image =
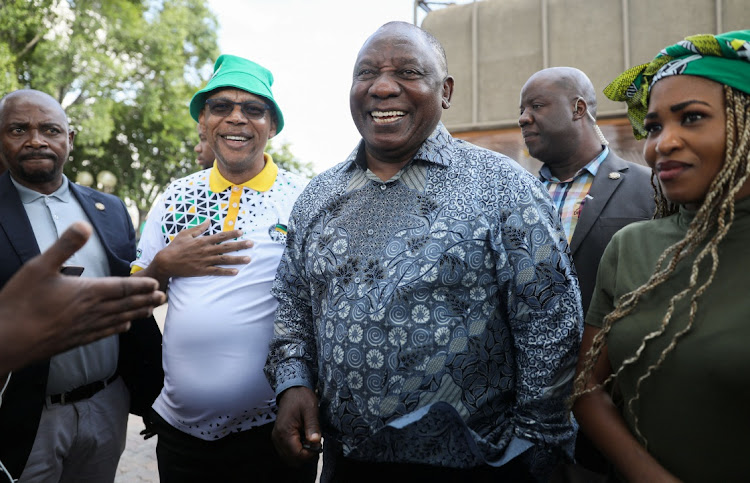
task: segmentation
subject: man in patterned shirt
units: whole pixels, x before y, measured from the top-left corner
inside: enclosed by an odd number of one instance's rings
[[[580,297],[563,230],[547,192],[537,179],[507,157],[452,138],[440,121],[442,110],[449,108],[454,81],[448,74],[445,53],[436,38],[407,22],[386,23],[365,42],[356,61],[350,95],[351,114],[363,139],[347,160],[315,178],[300,197],[290,218],[289,240],[272,292],[280,301],[266,369],[280,407],[272,438],[284,457],[296,462],[314,456],[324,438],[323,481],[520,481],[545,478],[558,462],[571,459],[575,429],[566,406],[582,328]]]
[[[269,442],[276,410],[274,395],[263,373],[277,302],[269,292],[285,245],[287,220],[294,203],[307,181],[276,166],[264,149],[269,138],[281,131],[285,122],[271,92],[272,74],[261,66],[243,58],[223,54],[215,63],[213,78],[191,98],[190,114],[200,123],[216,159],[214,166],[173,182],[150,213],[139,244],[137,260],[133,264],[134,274],[155,277],[167,291],[169,306],[166,317],[163,350],[164,388],[152,407],[153,428],[158,435],[157,454],[161,482],[227,482],[310,482],[315,480],[317,466],[314,460],[302,468],[291,468],[284,464]]]

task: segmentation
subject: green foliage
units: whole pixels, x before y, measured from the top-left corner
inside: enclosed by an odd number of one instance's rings
[[[287,142],[282,143],[278,148],[273,145],[273,140],[269,140],[266,146],[265,151],[270,154],[277,165],[291,172],[310,178],[314,177],[316,174],[314,167],[311,163],[301,161],[294,156],[291,151],[291,145]]]
[[[14,57],[7,44],[0,42],[0,92],[9,92],[17,89],[18,85],[14,73]]]
[[[188,103],[194,92],[204,84],[218,55],[216,19],[203,0],[0,0],[0,96],[20,88],[32,88],[49,93],[62,104],[77,134],[70,160],[64,171],[72,181],[84,170],[95,176],[105,170],[115,174],[117,181],[114,192],[138,209],[140,223],[164,187],[172,181],[197,170],[193,148],[198,141],[194,122],[188,112]],[[313,166],[295,158],[287,142],[276,148],[270,141],[266,149],[278,165],[307,177],[315,175]]]
[[[1,0],[0,5],[0,74],[0,93],[4,94],[22,86],[24,64],[33,48],[37,45],[48,28],[49,20],[47,13],[53,2],[52,0]]]
[[[119,178],[114,193],[137,206],[142,220],[162,188],[172,180],[195,171],[194,152],[195,124],[188,114],[187,103],[210,72],[218,52],[216,31],[218,22],[202,0],[0,0],[0,96],[18,88],[33,88],[49,93],[60,101],[78,134],[71,157],[65,168],[66,174],[73,180],[79,171],[88,171],[95,175],[105,169],[113,172]]]

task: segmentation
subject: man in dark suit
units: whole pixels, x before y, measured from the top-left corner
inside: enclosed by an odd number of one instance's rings
[[[159,392],[163,377],[161,370],[161,336],[154,320],[134,321],[131,330],[118,336],[111,336],[25,367],[12,374],[0,408],[0,458],[13,477],[31,481],[113,481],[120,455],[124,449],[128,411],[143,415]],[[122,201],[113,196],[75,185],[61,173],[70,152],[75,133],[70,129],[64,111],[55,99],[39,91],[21,90],[9,94],[0,101],[0,159],[8,171],[0,177],[0,284],[4,285],[23,264],[53,244],[70,223],[83,219],[95,227],[90,241],[65,264],[83,267],[83,277],[128,276],[130,263],[135,257],[135,237],[130,217]]]
[[[644,166],[625,161],[610,150],[595,120],[597,103],[593,84],[582,71],[569,67],[554,67],[539,71],[530,77],[521,92],[519,124],[530,155],[544,163],[539,174],[554,200],[562,219],[581,286],[584,314],[588,307],[595,282],[599,262],[604,249],[615,232],[631,222],[653,218],[654,210],[654,194],[650,179],[650,170]]]
[[[650,181],[651,171],[644,166],[624,161],[609,149],[605,138],[596,124],[596,95],[592,83],[582,71],[569,67],[554,67],[539,71],[530,77],[521,90],[519,125],[530,154],[544,163],[540,171],[540,178],[547,187],[560,215],[569,243],[580,284],[584,314],[587,311],[595,284],[598,267],[603,251],[616,231],[629,223],[652,218],[655,210],[653,189]],[[579,433],[575,456],[583,465],[599,471],[606,471],[606,465]]]

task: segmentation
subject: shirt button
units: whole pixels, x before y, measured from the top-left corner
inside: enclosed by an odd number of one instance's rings
[[[238,207],[238,203],[234,203],[233,202],[232,207],[236,208]]]
[[[384,190],[388,187],[384,184],[383,184],[380,186],[381,190]]]
[[[232,191],[236,192],[239,191],[239,187],[237,186],[233,186],[232,189]]]
[[[228,220],[228,225],[234,225],[234,221],[230,220],[229,222]]]

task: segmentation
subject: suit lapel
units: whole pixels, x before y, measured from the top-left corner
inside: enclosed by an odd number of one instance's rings
[[[571,254],[575,253],[596,222],[614,192],[627,174],[628,167],[626,163],[620,160],[611,152],[601,164],[592,184],[589,194],[591,198],[587,199],[577,224],[570,244]],[[610,177],[610,173],[619,173],[618,177]]]
[[[116,235],[112,222],[112,219],[107,212],[106,207],[105,200],[99,198],[99,192],[84,190],[74,183],[70,181],[69,185],[71,191],[75,196],[97,234],[105,251],[112,275],[116,273],[116,264],[124,262],[120,258],[111,251],[111,242]]]
[[[11,244],[13,249],[18,254],[23,264],[27,261],[40,253],[33,231],[20,198],[16,189],[10,179],[10,174],[7,172],[0,176],[0,225],[6,234]]]

